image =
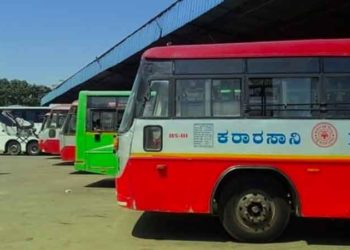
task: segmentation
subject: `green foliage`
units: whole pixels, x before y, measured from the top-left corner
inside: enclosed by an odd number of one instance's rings
[[[28,82],[19,80],[0,79],[0,106],[18,105],[29,106],[40,106],[40,99],[47,93],[51,90],[49,87],[38,85],[29,84]]]

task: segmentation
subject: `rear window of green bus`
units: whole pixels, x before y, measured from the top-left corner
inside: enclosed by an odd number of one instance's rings
[[[121,113],[125,108],[128,98],[129,97],[117,97],[95,96],[93,97],[88,97],[87,104],[87,117],[86,130],[90,132],[115,132],[118,128],[119,122],[121,119]]]

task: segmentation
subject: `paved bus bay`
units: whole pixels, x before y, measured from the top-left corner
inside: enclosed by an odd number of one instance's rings
[[[76,172],[71,165],[61,162],[59,157],[45,156],[32,157],[26,156],[18,156],[14,157],[1,155],[0,160],[0,250],[17,249],[43,249],[58,250],[65,249],[84,250],[88,249],[155,250],[159,249],[174,250],[182,249],[195,250],[217,249],[224,250],[253,250],[258,247],[253,244],[243,244],[235,242],[226,234],[217,217],[193,215],[150,213],[144,213],[121,208],[116,204],[114,196],[114,179],[106,176]],[[276,243],[259,245],[260,250],[287,250],[349,249],[350,242],[349,221],[299,220],[291,223],[283,237]]]

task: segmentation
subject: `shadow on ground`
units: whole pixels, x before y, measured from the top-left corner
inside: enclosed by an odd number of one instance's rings
[[[316,219],[310,219],[294,218],[291,222],[284,235],[280,241],[285,242],[299,241],[301,240],[305,241],[308,245],[325,245],[346,246],[350,246],[350,233],[349,229],[350,225],[350,220],[338,220]]]
[[[50,160],[58,160],[62,158],[59,156],[51,156],[45,159]]]
[[[74,164],[74,162],[61,162],[53,164],[53,166],[73,166]]]
[[[31,157],[29,158],[41,157],[46,156],[41,154],[35,155],[29,155],[25,153],[23,153],[16,155],[12,155],[5,153],[1,154],[0,153],[0,157],[7,157],[20,158],[24,158]],[[51,158],[46,158],[49,159]]]
[[[0,173],[0,175],[8,175],[12,173],[10,173]]]
[[[89,172],[83,171],[73,171],[75,172],[71,172],[70,175],[99,175],[101,174]]]
[[[198,215],[185,215],[156,213],[143,213],[133,229],[132,234],[134,237],[146,239],[193,241],[203,241],[224,242],[232,240],[225,231],[217,217]],[[304,241],[310,245],[325,245],[350,246],[350,234],[349,229],[350,225],[350,221],[336,220],[327,220],[305,219],[294,218],[284,234],[277,242],[287,242]]]
[[[115,188],[115,179],[113,178],[107,178],[109,179],[104,179],[87,185],[84,187],[93,188]]]
[[[231,240],[222,227],[217,217],[198,215],[181,215],[175,214],[153,213],[143,213],[137,222],[132,232],[133,236],[138,238],[164,240],[173,240],[204,241],[208,241],[223,242]]]

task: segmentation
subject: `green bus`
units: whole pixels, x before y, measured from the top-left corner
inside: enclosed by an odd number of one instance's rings
[[[81,91],[79,94],[77,114],[76,135],[76,144],[75,163],[74,165],[76,170],[115,176],[119,170],[119,165],[114,150],[114,141],[117,135],[117,130],[121,121],[130,93],[130,91]]]

